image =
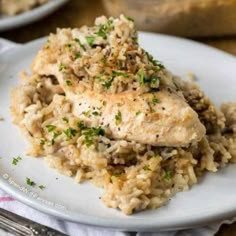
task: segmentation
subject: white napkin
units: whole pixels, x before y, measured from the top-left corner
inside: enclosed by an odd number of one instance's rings
[[[219,222],[205,227],[193,229],[165,232],[145,233],[141,232],[135,233],[121,232],[106,228],[91,226],[75,223],[60,220],[52,216],[47,215],[31,208],[14,199],[14,196],[12,197],[7,194],[0,189],[0,207],[15,213],[39,223],[49,226],[67,234],[71,236],[133,236],[187,236],[213,236],[219,229],[221,225],[225,223],[229,224],[235,222],[236,218],[230,221]],[[0,54],[16,46],[16,44],[4,39],[0,39]],[[10,236],[11,234],[6,233],[0,230],[0,236]]]

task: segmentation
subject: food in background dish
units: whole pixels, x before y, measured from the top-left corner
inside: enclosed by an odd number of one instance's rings
[[[24,12],[28,11],[35,7],[43,4],[49,1],[50,0],[1,0],[0,5],[0,12],[1,12],[7,15],[15,15]]]
[[[223,104],[221,110],[216,107],[194,82],[184,81],[170,73],[160,62],[156,60],[147,52],[139,46],[133,20],[122,15],[118,18],[112,18],[100,17],[95,20],[95,25],[91,27],[85,26],[79,29],[58,29],[56,34],[51,34],[45,44],[38,53],[31,66],[32,75],[22,74],[20,85],[12,91],[11,110],[14,122],[20,127],[29,140],[30,146],[28,154],[32,156],[43,156],[50,166],[69,176],[73,176],[78,183],[90,179],[96,186],[104,188],[102,199],[106,206],[119,209],[127,215],[148,208],[157,208],[163,205],[177,192],[189,189],[205,171],[215,172],[221,167],[236,160],[236,103]]]

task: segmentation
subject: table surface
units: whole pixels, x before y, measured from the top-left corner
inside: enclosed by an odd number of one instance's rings
[[[2,33],[0,33],[0,36],[19,43],[24,43],[40,37],[48,35],[50,32],[54,32],[57,27],[61,28],[66,27],[72,27],[70,28],[81,26],[86,24],[88,25],[92,25],[95,17],[102,15],[106,15],[106,12],[104,8],[101,0],[89,0],[85,1],[71,0],[68,4],[53,14],[37,22],[27,26],[21,27],[21,28]],[[236,36],[228,37],[216,38],[200,38],[194,40],[207,44],[225,51],[232,54],[236,55]],[[216,236],[236,236],[236,223],[230,225],[223,225],[220,229]]]

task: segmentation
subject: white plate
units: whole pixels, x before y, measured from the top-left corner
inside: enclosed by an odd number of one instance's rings
[[[7,16],[0,13],[0,32],[3,31],[8,30],[19,27],[20,26],[28,24],[38,20],[50,14],[56,10],[61,6],[69,0],[51,0],[51,1],[33,9],[29,11],[13,16]]]
[[[45,39],[40,39],[6,52],[0,56],[0,92],[1,96],[0,105],[0,113],[5,119],[0,125],[0,170],[0,186],[16,198],[27,204],[44,212],[69,220],[89,224],[136,231],[144,231],[167,230],[197,226],[236,215],[236,165],[231,165],[215,173],[207,173],[190,191],[179,193],[165,206],[157,210],[148,210],[129,216],[125,216],[117,210],[106,208],[98,198],[103,191],[88,183],[78,185],[71,178],[59,175],[56,171],[48,168],[42,159],[30,158],[23,154],[26,148],[25,142],[17,127],[11,124],[11,118],[9,112],[9,90],[18,84],[18,73],[23,70],[28,69],[33,58]],[[212,48],[184,39],[149,33],[140,33],[140,42],[143,47],[166,65],[173,72],[184,77],[190,71],[196,75],[203,90],[218,104],[222,102],[236,100],[236,59],[232,56]],[[28,186],[25,180],[27,176],[39,184],[47,186],[44,191]],[[16,166],[11,165],[12,158],[18,155],[23,156],[23,160]]]

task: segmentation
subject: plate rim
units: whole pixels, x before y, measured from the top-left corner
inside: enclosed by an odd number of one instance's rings
[[[51,1],[25,12],[12,16],[11,16],[4,18],[0,18],[0,32],[7,31],[25,25],[32,23],[50,14],[55,11],[59,8],[64,4],[70,0],[51,0]]]
[[[184,222],[178,219],[169,226],[170,222],[166,222],[161,225],[153,225],[153,221],[149,222],[145,222],[141,225],[137,224],[133,218],[133,221],[118,219],[114,219],[104,218],[87,214],[76,212],[76,213],[65,210],[60,210],[43,204],[26,195],[16,188],[13,187],[1,177],[0,180],[0,187],[5,191],[11,195],[14,195],[14,198],[27,205],[47,214],[57,217],[64,220],[80,223],[88,225],[92,225],[102,227],[106,227],[111,229],[122,230],[137,231],[142,232],[167,231],[179,229],[184,229],[196,227],[204,225],[229,218],[234,217],[236,213],[236,207],[230,206],[225,207],[224,211],[215,213],[211,212],[207,213],[203,216],[195,216],[195,219],[190,218]],[[161,37],[180,41],[184,43],[193,44],[204,48],[211,51],[234,60],[236,64],[236,57],[230,54],[214,48],[192,40],[180,38],[175,36],[146,32],[140,32],[142,36]],[[9,53],[17,53],[30,45],[44,43],[46,36],[32,41],[25,44],[21,46],[17,46]],[[1,56],[4,54],[8,54],[8,52],[4,52]]]

